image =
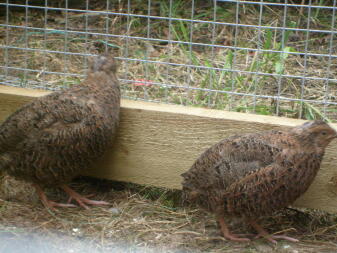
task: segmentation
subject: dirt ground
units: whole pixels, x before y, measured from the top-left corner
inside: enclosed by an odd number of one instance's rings
[[[263,239],[253,240],[249,243],[240,243],[230,242],[221,237],[217,223],[212,215],[196,208],[182,206],[180,198],[180,192],[101,180],[82,178],[73,182],[71,187],[84,194],[93,194],[93,198],[110,202],[112,206],[104,207],[94,207],[88,210],[80,208],[59,209],[55,212],[45,209],[39,201],[33,189],[27,184],[5,177],[1,179],[0,196],[0,252],[118,252],[134,252],[138,253],[167,252],[287,252],[295,253],[300,252],[337,252],[337,216],[313,210],[286,209],[262,220],[262,224],[272,233],[284,233],[299,239],[300,243],[290,243],[286,241],[281,241],[276,245],[272,245]],[[234,233],[252,234],[253,230],[241,222],[232,220],[228,221]],[[62,202],[67,202],[66,194],[56,189],[48,189],[47,193],[50,199]]]

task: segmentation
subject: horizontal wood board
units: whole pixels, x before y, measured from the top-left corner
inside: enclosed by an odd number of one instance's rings
[[[99,161],[85,175],[115,180],[162,187],[179,189],[181,181],[180,174],[187,170],[198,156],[202,152],[211,145],[228,136],[240,133],[246,133],[274,129],[281,129],[302,124],[304,120],[230,112],[215,110],[153,103],[140,101],[122,100],[121,121],[116,141],[112,148],[108,150],[104,158]],[[337,141],[335,140],[329,145],[320,171],[311,187],[295,204],[296,206],[320,209],[331,212],[337,212]],[[0,122],[21,106],[37,97],[45,95],[50,92],[39,90],[33,90],[4,86],[0,85]],[[331,125],[337,129],[337,124]]]

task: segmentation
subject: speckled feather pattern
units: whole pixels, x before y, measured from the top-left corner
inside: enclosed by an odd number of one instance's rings
[[[60,92],[55,92],[51,94],[37,99],[21,108],[9,117],[0,127],[0,169],[15,177],[44,186],[51,186],[66,183],[86,169],[98,158],[102,156],[104,152],[112,142],[119,122],[120,100],[120,93],[118,81],[116,77],[116,66],[112,59],[99,57],[94,62],[86,80],[82,83]]]
[[[269,214],[292,203],[302,194],[306,191],[314,179],[320,166],[324,153],[325,146],[315,145],[316,132],[304,131],[306,125],[286,131],[270,131],[229,137],[212,146],[201,155],[187,172],[183,174],[183,190],[185,201],[197,204],[201,207],[218,215],[225,215],[250,218],[255,218]],[[318,121],[310,126],[318,132],[319,128],[329,126],[323,122]]]

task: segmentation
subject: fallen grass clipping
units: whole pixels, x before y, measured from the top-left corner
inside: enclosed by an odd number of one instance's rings
[[[300,243],[291,243],[281,240],[275,247],[262,239],[254,240],[249,243],[236,243],[225,240],[221,235],[217,224],[213,216],[195,207],[182,206],[181,192],[158,188],[87,178],[81,178],[74,181],[71,186],[84,195],[93,194],[92,198],[111,202],[111,207],[93,207],[88,210],[80,208],[59,208],[55,213],[44,208],[30,185],[5,176],[1,179],[0,196],[0,252],[46,252],[58,252],[62,251],[67,252],[192,252],[337,252],[337,215],[329,214],[320,211],[300,209],[286,209],[262,220],[262,225],[272,233],[285,233],[299,239]],[[229,220],[230,225],[235,233],[247,234],[255,231],[238,220]],[[47,194],[52,200],[67,202],[67,197],[61,190],[53,189],[48,189]]]

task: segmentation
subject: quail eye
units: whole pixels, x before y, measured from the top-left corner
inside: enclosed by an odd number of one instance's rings
[[[327,136],[327,132],[323,131],[322,133],[321,131],[321,135],[325,136],[326,134]]]

